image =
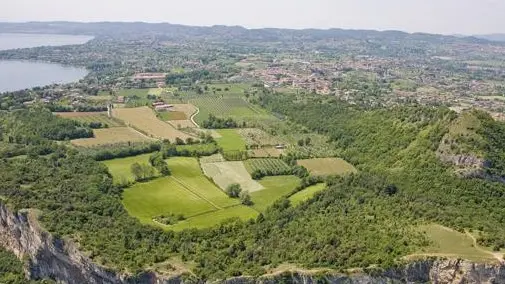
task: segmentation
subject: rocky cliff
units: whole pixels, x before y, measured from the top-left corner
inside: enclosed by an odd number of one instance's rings
[[[56,280],[60,283],[80,284],[85,283],[142,283],[164,284],[197,282],[199,281],[184,281],[180,278],[167,278],[159,277],[153,273],[147,273],[139,277],[133,278],[110,271],[105,268],[95,264],[77,249],[73,243],[64,241],[53,237],[39,226],[35,216],[28,211],[13,212],[0,202],[0,245],[11,251],[25,262],[25,270],[27,277],[32,279],[49,278]],[[217,282],[226,284],[273,283],[354,283],[358,284],[365,283],[491,283],[496,284],[505,283],[505,265],[478,264],[460,260],[425,260],[412,263],[403,267],[388,270],[380,273],[347,275],[335,274],[314,274],[298,272],[286,272],[263,276],[258,278],[246,277],[239,277]]]

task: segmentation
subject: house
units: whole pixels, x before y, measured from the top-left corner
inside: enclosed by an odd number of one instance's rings
[[[118,96],[116,102],[119,103],[124,103],[125,101],[125,97],[123,96]]]
[[[153,107],[165,105],[165,102],[161,101],[162,102],[156,102],[152,103],[152,105]]]

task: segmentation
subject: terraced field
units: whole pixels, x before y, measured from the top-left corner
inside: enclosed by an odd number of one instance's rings
[[[297,164],[305,167],[311,174],[316,175],[343,175],[357,172],[357,170],[350,164],[344,160],[339,158],[320,158],[316,159],[297,160]]]
[[[195,137],[187,134],[176,129],[167,123],[159,120],[151,109],[147,107],[139,107],[137,108],[117,108],[113,110],[113,116],[122,120],[127,124],[130,125],[136,129],[141,131],[154,138],[159,139],[167,139],[174,142],[177,137],[185,140],[188,138],[195,138]]]
[[[95,129],[93,130],[94,136],[93,138],[87,138],[72,140],[71,143],[76,146],[85,147],[91,147],[103,145],[110,145],[119,143],[136,142],[141,142],[148,141],[152,140],[152,139],[135,130],[128,127],[112,127],[114,128]]]

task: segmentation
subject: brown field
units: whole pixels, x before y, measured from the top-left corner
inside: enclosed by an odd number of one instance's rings
[[[117,108],[113,110],[113,116],[124,121],[129,125],[146,133],[153,138],[162,139],[167,139],[173,142],[177,137],[184,140],[188,138],[195,138],[195,137],[178,130],[169,124],[162,121],[157,118],[153,110],[148,107],[139,107],[137,108]]]
[[[311,174],[316,175],[343,175],[357,172],[357,170],[350,164],[344,160],[339,158],[320,158],[316,159],[297,160],[297,164],[305,167]]]
[[[280,157],[280,156],[283,152],[283,150],[281,149],[277,149],[273,147],[263,147],[265,148],[250,150],[249,153],[250,157],[261,158],[276,157],[274,158]]]
[[[88,138],[72,140],[71,143],[74,145],[84,147],[89,147],[119,143],[132,142],[138,142],[149,141],[150,139],[142,134],[133,129],[126,127],[117,127],[111,128],[97,129],[93,130],[95,137],[93,138]]]
[[[171,121],[166,121],[175,128],[177,129],[182,128],[196,128],[196,124],[195,126],[192,121],[188,120],[169,120]]]
[[[99,114],[107,115],[107,112],[55,112],[54,114],[61,117],[66,118],[84,117],[88,116],[92,116],[101,115]]]
[[[167,112],[166,118],[167,116],[168,120],[187,120],[188,118],[188,117],[184,112],[176,111],[169,111],[171,112]]]
[[[196,111],[197,110],[195,106],[191,104],[173,104],[173,111],[176,112],[180,112],[184,113],[187,117],[188,118],[192,116]]]

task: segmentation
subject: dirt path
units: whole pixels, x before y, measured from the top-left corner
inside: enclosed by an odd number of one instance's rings
[[[485,249],[484,249],[478,245],[477,240],[472,234],[465,230],[465,234],[472,239],[474,247],[478,250],[483,253],[492,255],[498,262],[503,264],[504,263],[503,254],[499,252],[492,252]]]
[[[190,118],[190,119],[194,125],[196,125],[197,128],[201,128],[200,127],[196,122],[194,119],[196,116],[197,115],[198,115],[200,111],[198,107],[195,105],[194,105],[196,109],[196,111]]]

